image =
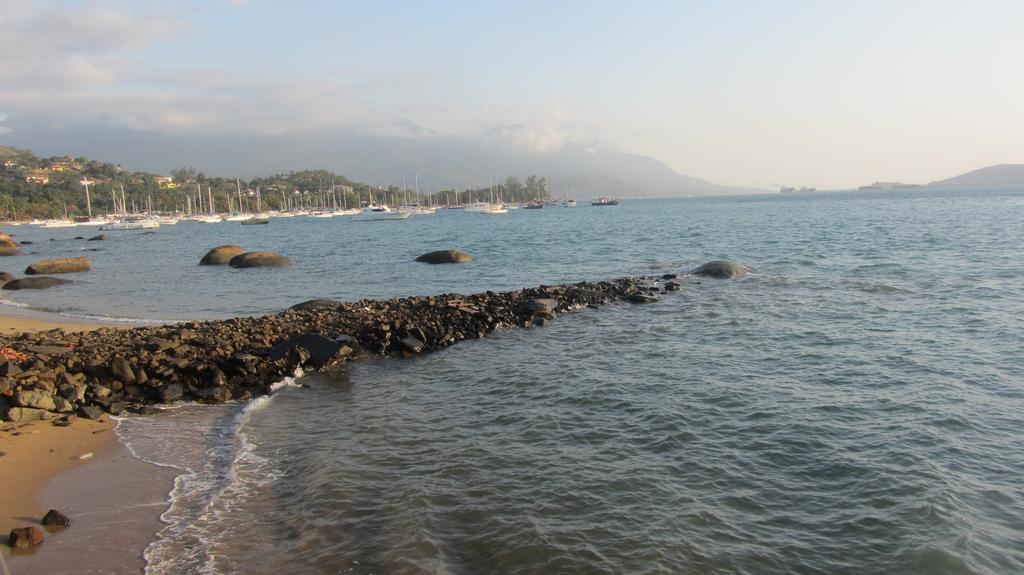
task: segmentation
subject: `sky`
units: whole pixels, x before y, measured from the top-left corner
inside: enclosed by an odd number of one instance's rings
[[[882,180],[925,183],[991,164],[1024,162],[1024,33],[1024,1],[650,1],[386,2],[231,0],[140,2],[112,1],[0,0],[0,144],[11,129],[1,119],[28,118],[60,125],[82,123],[178,133],[274,134],[332,128],[358,129],[366,133],[411,138],[451,137],[542,154],[577,142],[653,156],[679,172],[721,184],[764,188],[781,185],[847,188]]]

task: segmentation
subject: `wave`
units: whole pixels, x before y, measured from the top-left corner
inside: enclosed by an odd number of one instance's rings
[[[127,317],[108,316],[86,313],[64,308],[54,308],[4,299],[0,299],[0,305],[33,312],[39,312],[39,319],[47,319],[46,315],[55,315],[75,320],[102,323],[127,324],[143,326],[152,325],[162,325],[179,323],[190,320],[176,319],[150,319]]]
[[[141,417],[117,418],[116,435],[132,456],[149,464],[179,470],[167,498],[167,509],[159,518],[164,525],[143,552],[147,573],[211,572],[215,554],[211,552],[217,545],[217,525],[225,509],[230,509],[233,503],[263,485],[276,480],[280,474],[272,462],[256,454],[257,445],[246,429],[251,420],[270,405],[277,391],[290,387],[300,387],[301,369],[294,374],[274,384],[270,394],[245,403],[233,402],[217,405],[186,403],[159,408],[162,413]]]

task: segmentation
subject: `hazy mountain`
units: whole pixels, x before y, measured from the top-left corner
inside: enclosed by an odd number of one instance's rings
[[[262,136],[208,135],[186,135],[101,127],[69,127],[40,129],[39,125],[12,125],[8,120],[9,133],[0,137],[3,143],[31,150],[40,156],[71,155],[117,163],[131,169],[165,173],[176,167],[193,166],[209,175],[250,177],[310,168],[324,168],[373,185],[401,184],[404,176],[410,187],[417,172],[423,191],[453,187],[485,186],[494,178],[504,180],[509,174],[521,177],[531,174],[551,177],[554,196],[571,195],[582,198],[610,195],[622,197],[653,197],[765,192],[757,189],[721,186],[678,173],[654,158],[583,145],[569,145],[554,153],[519,153],[481,144],[477,141],[444,137],[429,133],[416,137],[387,137],[342,130]]]
[[[929,183],[928,186],[941,187],[1004,187],[1019,186],[1024,187],[1024,164],[1000,164],[977,169],[954,177]]]

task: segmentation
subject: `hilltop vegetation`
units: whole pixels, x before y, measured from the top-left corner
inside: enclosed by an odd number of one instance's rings
[[[276,210],[299,206],[357,205],[371,197],[377,202],[392,203],[417,200],[414,190],[402,190],[399,186],[372,187],[326,170],[302,170],[245,180],[222,177],[210,177],[192,167],[175,168],[167,175],[125,170],[119,165],[78,157],[57,156],[41,158],[28,151],[0,146],[0,216],[7,218],[43,218],[64,216],[65,206],[70,217],[87,215],[86,184],[88,185],[93,215],[114,212],[113,193],[123,190],[129,210],[145,211],[149,205],[153,211],[185,211],[189,204],[197,206],[197,196],[201,193],[204,204],[211,195],[217,212],[227,211],[229,204],[237,211],[240,189],[244,211],[254,211],[258,189],[263,210]],[[518,202],[547,197],[547,181],[532,175],[523,180],[510,176],[505,182],[494,187],[496,195],[506,202]],[[440,190],[431,196],[420,194],[419,203],[445,204],[490,198],[490,188],[468,190]]]

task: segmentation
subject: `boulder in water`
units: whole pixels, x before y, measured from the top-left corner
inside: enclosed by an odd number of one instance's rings
[[[70,273],[88,271],[91,267],[91,263],[89,259],[85,257],[78,257],[76,258],[62,258],[41,260],[30,265],[26,269],[24,274],[31,275]]]
[[[44,526],[55,527],[69,527],[71,522],[69,518],[57,510],[55,509],[50,509],[42,519],[42,523]]]
[[[691,274],[721,279],[738,279],[748,274],[752,269],[748,266],[736,262],[720,260],[710,262],[703,265],[694,270]]]
[[[3,232],[0,232],[0,256],[11,256],[19,254],[18,244],[7,234]]]
[[[108,239],[108,237],[104,234],[100,234],[98,235],[88,239],[88,241],[103,241]]]
[[[13,280],[6,283],[2,286],[2,289],[9,290],[32,289],[44,289],[59,285],[70,283],[71,280],[42,276],[36,277],[27,277]]]
[[[7,272],[0,271],[0,285],[13,280],[16,279],[14,275]]]
[[[291,260],[284,256],[273,252],[268,252],[260,251],[258,252],[247,252],[237,255],[230,259],[228,265],[233,268],[274,267],[287,267],[292,265]]]
[[[227,265],[232,258],[246,251],[238,245],[221,245],[209,250],[205,256],[201,260],[199,265]]]
[[[468,253],[457,250],[440,250],[427,253],[417,257],[415,261],[420,262],[433,264],[456,263],[467,263],[473,259]]]

